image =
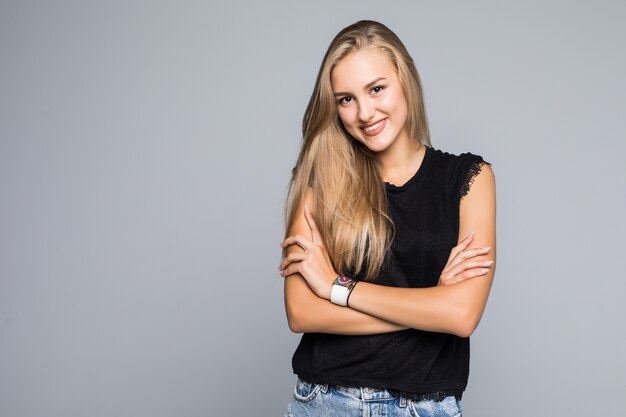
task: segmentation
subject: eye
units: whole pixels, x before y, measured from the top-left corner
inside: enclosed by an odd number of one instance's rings
[[[380,86],[375,86],[373,87],[372,87],[370,91],[373,91],[374,93],[378,93],[384,89],[386,87]]]
[[[337,103],[341,105],[346,104],[351,100],[351,97],[347,96],[345,96],[336,101],[338,102]]]

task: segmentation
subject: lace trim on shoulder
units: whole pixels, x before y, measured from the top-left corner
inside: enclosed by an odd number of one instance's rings
[[[460,187],[460,196],[459,200],[463,199],[468,192],[472,185],[477,174],[481,171],[483,162],[484,163],[491,167],[491,163],[485,161],[481,158],[477,158],[472,161]]]

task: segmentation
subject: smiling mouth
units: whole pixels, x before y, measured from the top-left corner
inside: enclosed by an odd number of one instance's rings
[[[381,132],[385,127],[387,122],[387,118],[384,119],[370,126],[361,129],[365,134],[369,136],[373,136]]]

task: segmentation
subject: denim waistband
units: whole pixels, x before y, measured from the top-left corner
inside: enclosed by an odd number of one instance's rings
[[[394,395],[387,390],[383,388],[363,387],[354,387],[338,385],[328,385],[337,391],[343,392],[347,394],[351,395],[364,401],[376,401],[385,400],[402,399],[407,400],[402,394],[398,395]]]
[[[407,400],[411,400],[415,402],[426,401],[430,400],[435,401],[441,401],[450,396],[454,397],[460,401],[462,397],[463,390],[452,390],[438,391],[426,393],[415,393],[383,388],[367,387],[354,387],[338,385],[330,385],[326,384],[325,388],[330,387],[334,389],[351,395],[364,401],[373,400],[388,400],[399,399],[403,403]]]
[[[355,397],[364,402],[377,401],[391,401],[398,400],[400,408],[406,407],[407,399],[404,395],[394,395],[385,389],[383,388],[359,387],[347,387],[343,385],[327,385],[322,388],[331,388],[335,390]]]

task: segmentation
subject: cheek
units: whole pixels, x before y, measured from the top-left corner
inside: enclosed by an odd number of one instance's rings
[[[339,108],[338,110],[338,114],[341,121],[346,129],[350,130],[354,121],[354,111],[350,108]]]
[[[398,94],[394,95],[390,95],[386,96],[383,100],[382,105],[386,112],[390,113],[395,114],[397,118],[405,118],[407,113],[407,108],[406,101],[403,94]]]

